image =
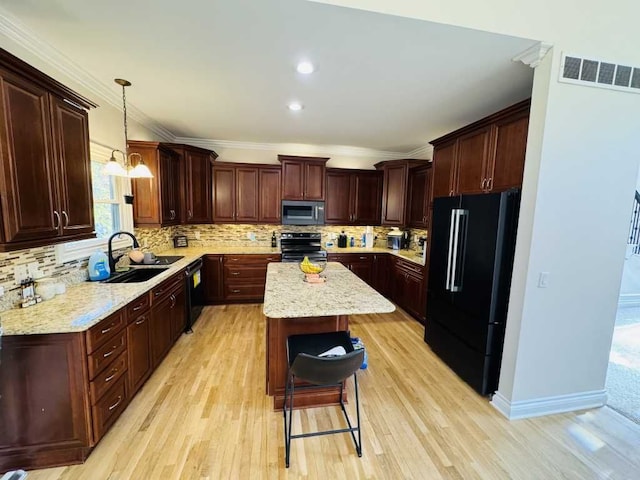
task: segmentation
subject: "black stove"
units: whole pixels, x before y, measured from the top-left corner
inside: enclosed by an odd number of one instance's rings
[[[281,244],[282,262],[299,262],[303,260],[306,255],[311,261],[327,259],[327,252],[321,248],[321,233],[301,232],[285,232],[281,234]]]

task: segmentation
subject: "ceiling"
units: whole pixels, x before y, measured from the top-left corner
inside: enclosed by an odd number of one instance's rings
[[[176,136],[242,142],[341,145],[407,153],[425,146],[430,140],[530,96],[534,70],[510,59],[537,43],[536,41],[298,0],[218,0],[177,2],[173,0],[88,2],[84,0],[2,0],[2,8],[37,37],[59,51],[105,87],[119,94],[113,78],[126,78],[134,84],[127,91],[127,104],[136,108]],[[295,65],[304,58],[317,65],[317,71],[307,77],[296,72]],[[301,112],[290,112],[286,105],[295,99],[305,105]]]

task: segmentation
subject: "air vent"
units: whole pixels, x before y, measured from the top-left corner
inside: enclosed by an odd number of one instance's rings
[[[577,56],[563,55],[561,67],[560,80],[561,82],[578,84],[629,92],[640,93],[640,67],[635,67],[627,65],[619,64],[583,58]]]

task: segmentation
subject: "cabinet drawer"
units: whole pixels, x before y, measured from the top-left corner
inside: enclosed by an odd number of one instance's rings
[[[421,277],[425,276],[424,275],[424,266],[413,263],[407,260],[399,259],[401,258],[395,258],[396,266],[400,269],[405,271],[408,273],[413,273]]]
[[[104,435],[111,425],[115,422],[127,405],[126,377],[122,376],[92,407],[92,413],[94,432],[94,442],[97,443]]]
[[[264,298],[264,293],[265,283],[260,284],[229,284],[225,286],[225,298],[229,300],[249,300],[254,299],[258,300]]]
[[[98,373],[99,373],[117,357],[126,350],[126,330],[123,330],[112,338],[101,347],[88,356],[88,364],[89,378],[94,379]]]
[[[224,255],[224,264],[229,266],[236,265],[247,265],[258,266],[262,265],[266,266],[269,262],[280,262],[281,258],[280,254],[246,254],[244,255]]]
[[[122,330],[126,324],[123,310],[121,310],[101,321],[90,329],[88,331],[86,335],[88,354],[94,351],[112,337]]]
[[[99,374],[98,374],[94,380],[90,382],[91,402],[94,406],[100,398],[110,389],[127,370],[127,355],[124,351],[116,360]]]
[[[160,301],[168,295],[173,290],[185,281],[184,272],[180,272],[180,273],[173,276],[158,286],[151,290],[151,306]]]
[[[244,265],[240,266],[230,266],[224,265],[224,281],[230,283],[248,281],[255,283],[264,283],[266,280],[266,266],[248,266]]]
[[[141,314],[145,312],[150,306],[150,297],[148,293],[146,293],[139,297],[135,300],[131,302],[126,306],[127,318],[128,320],[132,320],[137,318]]]

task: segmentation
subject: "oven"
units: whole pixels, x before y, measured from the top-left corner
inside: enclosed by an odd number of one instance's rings
[[[192,326],[201,314],[204,304],[204,293],[201,275],[202,273],[203,260],[199,258],[187,266],[185,271],[186,279],[186,296],[187,300],[186,305],[187,324],[185,330],[188,334],[192,332]]]
[[[299,262],[303,260],[306,255],[310,261],[323,260],[327,260],[327,252],[321,248],[321,234],[309,232],[285,232],[281,234],[280,246],[281,244],[282,262]]]

